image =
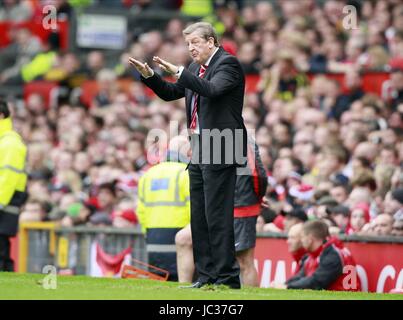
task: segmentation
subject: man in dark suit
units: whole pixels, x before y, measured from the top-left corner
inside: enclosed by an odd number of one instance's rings
[[[191,220],[192,239],[195,264],[199,279],[189,287],[199,288],[207,284],[226,285],[232,288],[240,288],[239,267],[235,259],[233,218],[236,169],[246,164],[247,135],[242,116],[245,82],[243,71],[237,59],[223,50],[219,45],[215,31],[209,23],[201,22],[188,26],[183,32],[193,62],[187,69],[182,66],[176,66],[158,57],[154,57],[153,61],[159,64],[160,68],[177,78],[177,83],[170,83],[164,80],[147,65],[131,57],[129,61],[141,74],[141,80],[161,98],[168,101],[185,97],[186,101],[187,125],[190,131],[192,150],[192,160],[188,167],[190,180]]]

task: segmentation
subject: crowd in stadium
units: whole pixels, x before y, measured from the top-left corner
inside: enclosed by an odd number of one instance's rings
[[[403,4],[396,0],[365,1],[358,8],[358,28],[349,29],[343,26],[343,8],[349,2],[330,0],[320,4],[313,0],[279,1],[273,3],[262,1],[254,5],[216,6],[213,17],[207,17],[221,33],[221,43],[226,50],[238,57],[246,75],[260,75],[257,91],[245,94],[244,119],[247,127],[255,130],[255,136],[268,176],[269,184],[257,225],[257,231],[287,232],[292,225],[300,221],[321,219],[329,225],[331,234],[393,236],[403,236],[403,139]],[[101,226],[130,227],[138,224],[136,213],[136,191],[139,178],[158,158],[161,145],[147,138],[148,130],[158,128],[169,132],[171,122],[179,123],[180,131],[186,127],[185,101],[164,102],[149,93],[139,80],[139,75],[128,63],[129,55],[148,62],[156,72],[163,73],[151,60],[155,54],[177,65],[188,65],[190,59],[182,34],[186,22],[173,18],[163,30],[159,27],[141,34],[133,34],[119,61],[109,61],[102,50],[90,51],[84,59],[75,53],[60,49],[60,38],[53,33],[45,45],[23,27],[13,29],[11,44],[0,49],[0,85],[23,85],[38,79],[57,82],[59,86],[57,97],[48,102],[41,94],[31,93],[22,104],[15,100],[13,106],[15,128],[28,144],[29,199],[20,217],[21,221],[59,220],[64,227],[86,224]],[[30,20],[35,12],[27,5],[36,1],[5,0],[0,12],[0,21],[18,19]],[[366,93],[363,89],[362,75],[369,71],[389,72],[390,76],[379,95]],[[99,89],[89,102],[84,99],[86,93],[82,85],[87,80],[94,80]],[[327,77],[323,73],[345,73],[345,89],[336,80]],[[56,1],[67,15],[73,10],[66,1]]]

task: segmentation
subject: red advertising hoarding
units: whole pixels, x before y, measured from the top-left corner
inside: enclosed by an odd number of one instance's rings
[[[394,288],[403,289],[403,243],[360,242],[349,242],[345,241],[344,244],[351,252],[357,264],[357,272],[361,282],[363,291],[376,292],[389,292]],[[261,287],[270,287],[270,282],[282,283],[290,277],[295,267],[295,263],[288,252],[286,239],[282,238],[272,238],[266,237],[257,239],[255,254],[255,263],[257,267]]]

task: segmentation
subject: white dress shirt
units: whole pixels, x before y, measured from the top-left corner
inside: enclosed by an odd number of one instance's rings
[[[199,123],[198,115],[196,112],[196,126],[194,132],[194,133],[199,134],[200,134],[200,130]],[[211,61],[211,60],[216,53],[218,51],[219,47],[216,47],[215,51],[213,53],[209,58],[204,65],[207,67]],[[176,75],[177,79],[179,79],[181,75],[184,68],[183,66],[180,66],[178,71]],[[190,113],[191,115],[193,111],[195,95],[193,93],[191,103],[191,113]]]

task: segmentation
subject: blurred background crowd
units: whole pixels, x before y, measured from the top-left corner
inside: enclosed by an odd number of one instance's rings
[[[245,95],[244,118],[246,126],[253,130],[268,177],[269,184],[257,225],[258,231],[286,232],[297,222],[322,218],[329,226],[332,234],[393,236],[403,236],[403,3],[398,0],[360,1],[316,0],[239,1],[61,0],[48,1],[0,0],[0,21],[13,21],[15,25],[10,36],[11,42],[0,49],[0,87],[25,86],[38,79],[58,83],[58,89],[49,99],[34,91],[23,99],[6,95],[12,102],[15,128],[21,134],[28,145],[29,198],[20,217],[22,221],[60,221],[63,226],[86,224],[100,226],[131,227],[137,225],[136,206],[137,183],[140,176],[160,158],[163,146],[152,139],[147,139],[149,130],[159,128],[169,133],[171,122],[179,123],[180,131],[186,126],[184,99],[167,103],[155,97],[139,81],[139,75],[128,64],[129,55],[148,62],[157,73],[164,74],[152,61],[152,56],[157,55],[177,65],[188,65],[190,59],[182,35],[187,20],[179,18],[196,16],[212,23],[220,34],[222,47],[239,58],[246,75],[258,75],[257,89]],[[60,35],[52,32],[44,43],[19,23],[42,15],[42,7],[49,4],[56,5],[58,18],[69,18],[87,6],[123,8],[138,12],[149,12],[158,9],[181,13],[164,25],[156,25],[148,30],[129,30],[126,49],[114,60],[104,50],[71,51],[60,46]],[[389,75],[379,94],[364,92],[363,77],[367,72],[385,72]],[[348,29],[344,23],[343,7],[350,4],[357,8],[357,27]],[[344,86],[327,74],[344,73]],[[83,84],[95,83],[97,90],[91,95],[87,95],[94,88]]]

